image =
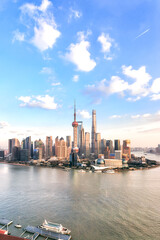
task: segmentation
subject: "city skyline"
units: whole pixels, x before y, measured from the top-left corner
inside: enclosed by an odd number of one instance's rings
[[[96,109],[97,119],[97,133],[101,133],[101,139],[130,139],[133,147],[155,147],[159,144],[160,121],[160,109],[159,104],[160,94],[159,47],[159,21],[160,5],[159,1],[136,0],[132,2],[126,1],[100,1],[96,0],[84,2],[78,1],[71,2],[51,0],[8,0],[0,2],[0,13],[2,21],[0,23],[1,34],[0,45],[1,52],[0,65],[0,87],[1,91],[0,102],[1,115],[0,120],[0,146],[7,149],[8,139],[16,137],[21,140],[32,135],[34,140],[41,138],[44,142],[46,136],[52,136],[54,140],[56,136],[72,136],[73,100],[76,99],[77,105],[77,120],[82,121],[85,132],[89,132],[91,137],[92,109]]]

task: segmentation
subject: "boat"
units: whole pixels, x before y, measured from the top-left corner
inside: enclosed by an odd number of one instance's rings
[[[116,172],[112,169],[109,170],[107,170],[106,173],[113,174]]]
[[[19,228],[23,227],[19,224],[13,225],[17,228]]]
[[[101,166],[91,165],[91,167],[92,171],[101,172],[108,169],[110,167],[106,166]]]
[[[64,228],[61,224],[49,222],[46,220],[45,220],[43,224],[40,226],[39,227],[43,229],[59,233],[64,234],[65,234],[69,235],[71,232],[70,230],[65,227]]]
[[[6,230],[0,229],[0,234],[7,235],[10,233]]]

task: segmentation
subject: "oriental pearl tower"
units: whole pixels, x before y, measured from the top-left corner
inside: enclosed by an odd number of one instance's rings
[[[79,150],[77,146],[77,132],[78,122],[76,120],[76,104],[74,101],[74,122],[72,123],[73,129],[73,135],[74,145],[72,151],[73,149],[73,153],[78,153]]]

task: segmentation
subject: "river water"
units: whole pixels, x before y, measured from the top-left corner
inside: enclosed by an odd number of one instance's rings
[[[129,171],[121,173],[110,174],[100,173],[80,172],[73,170],[67,172],[60,169],[55,169],[39,167],[17,166],[6,164],[0,164],[0,218],[4,217],[15,222],[8,228],[13,235],[19,236],[23,230],[14,229],[14,224],[19,223],[24,227],[28,225],[38,226],[46,219],[54,222],[61,223],[72,231],[72,238],[75,240],[116,240],[127,239],[146,240],[150,239],[155,240],[160,240],[160,167],[147,170]]]

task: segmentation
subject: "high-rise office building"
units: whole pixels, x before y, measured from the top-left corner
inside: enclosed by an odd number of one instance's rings
[[[28,152],[29,154],[28,149],[21,149],[20,152],[20,161],[22,161],[27,162],[29,158]]]
[[[106,147],[106,139],[101,139],[101,152],[103,155]]]
[[[83,126],[83,122],[82,121],[78,121],[78,129],[77,127],[78,133],[77,142],[79,150],[79,154],[81,155],[85,153],[85,134]]]
[[[18,139],[14,138],[13,139],[9,139],[8,142],[8,152],[9,154],[12,153],[14,147],[20,147],[20,144]]]
[[[85,156],[88,157],[90,156],[90,134],[91,133],[87,132],[85,134]]]
[[[71,152],[72,146],[71,136],[66,136],[66,140],[67,152],[67,158],[68,160]]]
[[[4,155],[4,150],[0,150],[0,160],[4,160],[4,159],[5,153]]]
[[[66,136],[66,143],[67,147],[73,148],[72,147],[72,145],[71,136]]]
[[[33,159],[33,140],[31,143],[31,159]]]
[[[130,160],[131,156],[131,144],[130,140],[124,140],[123,143],[123,154],[127,154],[127,156]]]
[[[85,132],[82,124],[81,134],[80,143],[80,154],[82,154],[80,155],[85,154]]]
[[[12,160],[15,161],[20,161],[20,149],[22,148],[15,146],[12,148]]]
[[[56,137],[55,142],[55,153],[57,157],[57,158],[62,159],[66,159],[67,157],[67,145],[63,138],[58,139],[58,137]]]
[[[44,158],[45,157],[45,146],[43,142],[41,139],[37,140],[34,141],[34,149],[37,149],[37,148],[42,149],[42,158]],[[41,151],[40,151],[41,152]],[[40,153],[41,154],[41,153]]]
[[[23,139],[21,143],[21,149],[25,149],[25,139]]]
[[[119,140],[114,140],[114,150],[121,150],[120,140],[118,139]]]
[[[33,154],[33,159],[36,160],[42,161],[42,148],[36,147],[38,148],[34,149]]]
[[[95,141],[96,139],[95,144],[95,152],[97,156],[99,156],[97,155],[101,153],[101,134],[100,133],[96,133],[96,137]]]
[[[109,146],[106,146],[104,150],[104,157],[105,159],[109,159],[110,157],[110,150]]]
[[[81,142],[81,130],[83,126],[83,124],[80,120],[78,123],[77,132],[77,147],[80,148]]]
[[[92,110],[92,124],[91,139],[91,152],[94,153],[95,153],[95,149],[96,135],[96,110]]]
[[[46,159],[47,159],[51,158],[52,154],[52,144],[53,146],[52,136],[47,136],[46,139]]]
[[[30,160],[31,157],[31,151],[32,153],[31,144],[31,136],[30,136],[26,138],[25,141],[25,149],[29,150],[28,151],[28,156]]]
[[[106,142],[106,146],[108,146],[110,151],[110,153],[111,153],[115,152],[113,150],[113,141],[111,140],[107,140]]]

